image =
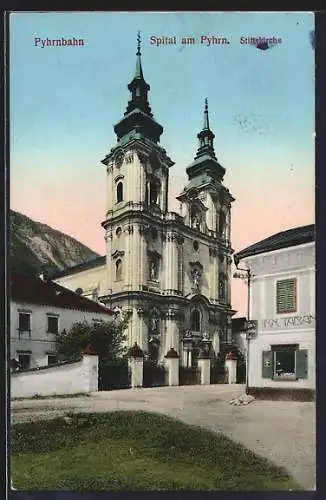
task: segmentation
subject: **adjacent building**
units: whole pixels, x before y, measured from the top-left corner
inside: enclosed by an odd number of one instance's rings
[[[64,330],[68,331],[73,323],[77,322],[102,320],[107,321],[113,318],[114,313],[101,305],[77,294],[55,283],[38,278],[20,275],[12,273],[11,278],[11,294],[10,311],[11,317],[10,354],[11,360],[15,360],[21,368],[26,369],[55,364],[58,360],[56,349],[56,334]]]
[[[258,321],[257,333],[249,340],[249,363],[248,384],[249,390],[277,388],[291,390],[302,389],[315,390],[315,225],[308,225],[281,232],[252,245],[234,255],[236,265],[246,266],[250,273],[250,319]]]
[[[61,285],[107,304],[112,309],[117,308],[129,311],[131,316],[128,332],[128,345],[136,343],[155,360],[163,360],[166,353],[172,347],[179,351],[181,363],[187,366],[195,364],[197,355],[203,339],[210,339],[213,352],[218,352],[221,343],[227,345],[232,343],[232,330],[231,319],[234,312],[231,306],[231,265],[233,252],[230,239],[231,229],[231,205],[234,199],[224,184],[225,168],[219,163],[214,148],[214,134],[210,127],[207,99],[204,108],[203,127],[197,135],[199,145],[193,162],[186,168],[188,183],[177,198],[180,203],[180,213],[169,211],[169,173],[174,163],[159,143],[164,128],[155,120],[148,100],[149,84],[144,80],[139,41],[138,43],[135,74],[128,86],[131,95],[122,119],[113,127],[118,141],[102,161],[107,173],[107,209],[102,226],[105,233],[106,255],[84,265],[68,269],[53,277]]]

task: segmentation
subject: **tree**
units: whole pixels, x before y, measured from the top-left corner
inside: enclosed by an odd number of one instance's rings
[[[126,338],[124,331],[128,323],[128,317],[123,317],[118,321],[112,321],[94,320],[90,323],[86,321],[82,322],[77,322],[73,324],[68,332],[63,331],[57,335],[56,341],[58,354],[69,360],[73,360],[80,356],[84,349],[89,346],[98,354],[100,363],[116,359],[125,354],[126,347],[124,345]]]

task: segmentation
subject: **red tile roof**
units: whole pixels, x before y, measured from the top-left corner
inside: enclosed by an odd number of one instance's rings
[[[49,305],[55,307],[66,309],[72,309],[96,313],[107,314],[111,316],[114,314],[113,311],[101,305],[59,285],[51,281],[44,281],[39,278],[12,273],[10,277],[10,290],[11,300],[20,302],[43,305]]]

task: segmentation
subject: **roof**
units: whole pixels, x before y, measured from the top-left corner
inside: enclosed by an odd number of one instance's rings
[[[83,263],[79,264],[69,267],[55,273],[51,274],[51,279],[56,279],[63,276],[75,274],[83,271],[97,267],[99,267],[106,264],[106,256],[104,255],[105,256],[100,256]]]
[[[10,292],[11,300],[21,302],[42,305],[46,305],[66,309],[73,309],[88,312],[107,314],[111,316],[114,314],[113,311],[91,300],[79,295],[74,292],[63,287],[51,281],[44,281],[39,278],[12,273],[10,279]]]
[[[309,224],[311,225],[301,226],[277,233],[254,244],[233,255],[236,265],[241,260],[247,257],[284,248],[295,246],[315,241],[315,224]]]

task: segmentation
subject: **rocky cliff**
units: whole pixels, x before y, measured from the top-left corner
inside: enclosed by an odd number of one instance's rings
[[[65,268],[71,266],[86,262],[99,256],[99,255],[75,239],[42,223],[35,221],[20,213],[10,210],[10,270],[26,275],[36,276],[42,272],[51,273]]]

